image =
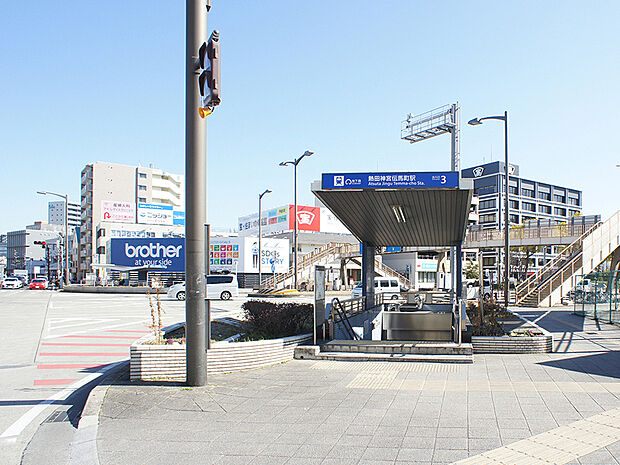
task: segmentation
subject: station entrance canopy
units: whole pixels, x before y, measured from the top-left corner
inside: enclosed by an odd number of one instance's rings
[[[360,242],[380,246],[453,246],[460,245],[465,237],[473,189],[473,181],[469,179],[461,179],[458,172],[384,172],[380,173],[323,173],[321,188],[312,192],[329,209]]]

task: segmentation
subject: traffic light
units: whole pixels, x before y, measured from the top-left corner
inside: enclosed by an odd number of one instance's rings
[[[46,248],[46,242],[44,241],[34,241],[34,244],[36,245],[40,245],[43,247],[41,248]]]
[[[219,39],[219,31],[214,30],[209,39],[208,43],[203,43],[199,50],[199,67],[203,70],[199,77],[199,88],[201,97],[201,101],[199,109],[199,115],[203,118],[212,112],[214,107],[220,104],[221,98],[221,79],[220,75],[221,63],[221,55]]]

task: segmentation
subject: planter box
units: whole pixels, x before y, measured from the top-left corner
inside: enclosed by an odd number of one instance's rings
[[[262,367],[292,360],[296,346],[309,343],[312,339],[312,334],[269,340],[242,342],[219,342],[212,344],[212,348],[207,350],[207,374],[224,373]],[[135,381],[142,381],[162,379],[182,381],[186,380],[186,345],[176,344],[165,345],[143,344],[155,337],[149,335],[133,344],[130,348],[130,380]]]
[[[473,353],[521,354],[549,353],[553,351],[553,338],[551,334],[542,334],[544,335],[530,337],[508,336],[491,337],[481,336],[472,336]]]

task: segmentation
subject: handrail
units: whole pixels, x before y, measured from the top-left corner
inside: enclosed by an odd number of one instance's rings
[[[340,300],[336,297],[332,299],[332,309],[334,309],[343,323],[343,325],[349,336],[351,340],[359,340],[361,339],[357,333],[353,329]]]
[[[602,221],[591,227],[577,239],[563,250],[556,257],[546,264],[533,275],[517,286],[515,290],[517,295],[517,303],[522,301],[538,288],[551,279],[568,266],[571,265],[581,252],[581,248],[583,244],[583,240],[601,225]]]
[[[575,251],[574,249],[581,246],[584,238],[590,234],[602,224],[599,222],[590,228],[572,243],[570,244],[549,262],[542,267],[533,275],[517,286],[517,292],[530,285],[532,281],[538,280],[545,273],[555,266],[561,260],[565,260],[567,256],[571,256]]]

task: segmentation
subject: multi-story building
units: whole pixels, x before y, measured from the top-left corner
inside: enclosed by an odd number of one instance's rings
[[[582,191],[576,189],[545,182],[520,177],[519,166],[510,164],[508,185],[509,219],[509,224],[522,224],[534,220],[547,220],[560,223],[570,221],[571,217],[582,215]],[[478,198],[479,227],[486,229],[502,229],[504,225],[505,176],[505,162],[498,161],[468,168],[462,170],[462,178],[474,178],[474,196]],[[558,247],[550,246],[543,248],[531,258],[534,262],[533,270],[542,265],[558,253]],[[498,251],[483,251],[483,265],[486,270],[492,270],[496,268],[499,257]]]
[[[106,242],[112,230],[134,232],[139,230],[149,234],[158,234],[161,227],[172,234],[177,231],[182,233],[184,226],[185,189],[184,176],[167,172],[153,167],[130,166],[104,162],[97,162],[85,166],[81,174],[81,215],[80,238],[80,263],[78,279],[83,280],[88,273],[93,273],[93,266],[105,262],[106,252]]]
[[[47,264],[49,263],[51,271],[56,274],[58,270],[59,253],[58,245],[63,227],[58,225],[50,225],[44,222],[36,222],[32,225],[26,226],[24,230],[11,231],[7,233],[7,266],[6,270],[8,275],[12,275],[15,270],[28,270],[29,277],[33,277],[40,274],[47,275]],[[34,242],[44,242],[48,243],[45,248]]]
[[[60,201],[52,201],[48,203],[48,224],[64,225],[65,219],[65,204],[64,199]],[[79,203],[68,201],[68,227],[74,227],[79,226],[81,221],[81,208]]]

